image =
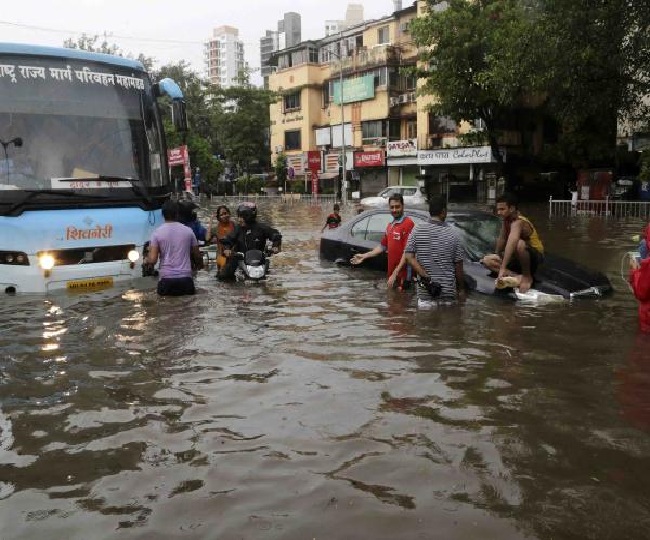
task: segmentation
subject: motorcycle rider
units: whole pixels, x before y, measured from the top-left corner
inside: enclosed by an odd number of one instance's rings
[[[237,209],[238,224],[232,232],[222,239],[222,243],[224,247],[223,255],[228,259],[216,276],[221,279],[234,279],[238,261],[232,253],[240,252],[245,253],[250,250],[258,250],[264,252],[267,242],[272,242],[271,253],[279,253],[281,249],[281,242],[282,236],[278,230],[257,221],[257,207],[255,203],[245,202],[239,205]]]

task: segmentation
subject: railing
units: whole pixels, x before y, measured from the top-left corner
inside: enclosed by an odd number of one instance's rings
[[[614,217],[618,218],[623,217],[628,217],[646,219],[650,218],[650,201],[630,201],[612,200],[608,198],[601,200],[555,200],[550,196],[549,203],[549,217],[578,216],[593,216]]]

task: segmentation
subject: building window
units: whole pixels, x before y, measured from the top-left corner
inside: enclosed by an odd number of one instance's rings
[[[293,130],[291,131],[285,131],[284,138],[284,147],[286,151],[293,150],[301,150],[301,130]]]
[[[327,81],[323,86],[323,107],[327,107],[329,104],[332,98],[331,97],[332,95],[331,91],[332,81]]]
[[[377,43],[380,44],[385,44],[389,43],[389,26],[385,26],[380,28],[377,31]]]
[[[388,81],[388,72],[386,67],[381,67],[367,74],[374,74],[374,83],[375,87],[386,86]]]
[[[318,50],[319,49],[310,47],[308,50],[309,58],[309,63],[318,63],[319,59],[318,54]]]
[[[300,98],[300,92],[296,92],[294,93],[285,95],[283,99],[284,111],[287,112],[301,109]]]
[[[417,138],[417,121],[413,120],[410,120],[406,122],[406,138],[408,139],[412,139]]]
[[[367,121],[361,123],[362,127],[362,144],[375,144],[377,139],[384,139],[386,136],[386,122],[381,120],[374,121]]]

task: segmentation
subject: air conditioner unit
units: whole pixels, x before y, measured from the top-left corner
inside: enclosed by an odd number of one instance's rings
[[[408,101],[411,102],[416,102],[416,92],[412,92],[408,94]]]
[[[389,100],[390,107],[394,107],[400,104],[399,99],[398,97],[390,97]]]
[[[399,96],[399,103],[402,104],[407,103],[409,95],[407,94],[403,94]]]

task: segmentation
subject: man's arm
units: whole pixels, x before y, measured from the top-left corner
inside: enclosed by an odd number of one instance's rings
[[[505,250],[506,245],[505,226],[505,224],[502,224],[502,226],[498,238],[497,236],[495,251],[496,254],[501,254],[501,252]]]
[[[374,248],[370,252],[356,254],[350,259],[351,264],[355,265],[359,264],[365,260],[379,255],[384,252],[384,247],[380,244]]]
[[[397,266],[387,280],[387,284],[388,288],[392,288],[403,267],[406,265],[406,253],[404,252]]]
[[[465,295],[465,286],[463,265],[463,261],[461,260],[456,262],[455,263],[454,267],[456,282],[456,288],[459,296]]]
[[[153,265],[157,263],[159,255],[159,248],[157,244],[150,244],[148,250],[147,258],[145,262],[146,263]]]
[[[409,264],[413,269],[415,273],[421,277],[427,277],[427,272],[420,264],[417,260],[415,253],[411,252],[405,252],[404,255],[405,262]]]
[[[521,220],[517,220],[512,223],[510,233],[505,244],[504,255],[502,259],[499,277],[502,276],[516,249],[517,244],[521,237],[522,227]]]
[[[193,245],[191,249],[191,257],[193,265],[196,269],[203,269],[204,263],[203,255],[200,250],[198,245]]]

